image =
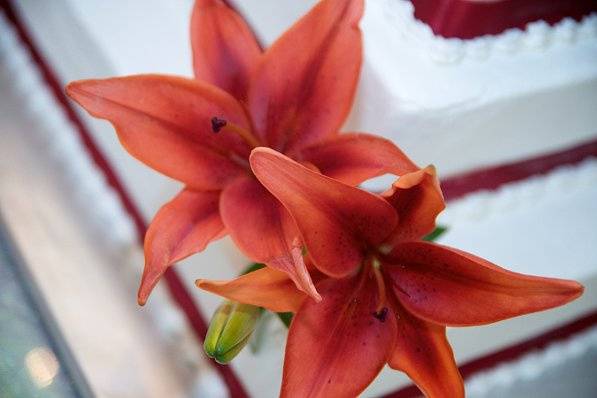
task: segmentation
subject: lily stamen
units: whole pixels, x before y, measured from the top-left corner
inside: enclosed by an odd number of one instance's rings
[[[211,118],[211,126],[212,132],[216,133],[224,132],[228,132],[236,134],[248,144],[252,148],[261,146],[260,141],[252,134],[247,130],[225,119],[219,118],[215,116]]]
[[[371,263],[373,273],[378,289],[378,301],[375,313],[375,317],[381,316],[385,308],[386,300],[386,292],[385,285],[383,277],[381,273],[381,262],[377,258],[373,257]]]

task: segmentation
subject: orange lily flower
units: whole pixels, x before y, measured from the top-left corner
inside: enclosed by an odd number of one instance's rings
[[[391,367],[405,372],[428,397],[464,397],[463,383],[445,334],[446,326],[481,325],[562,305],[582,295],[583,288],[578,282],[517,274],[463,251],[420,240],[434,228],[435,217],[445,206],[433,167],[405,173],[384,195],[375,195],[319,174],[270,149],[258,148],[253,151],[250,160],[254,173],[261,182],[287,209],[295,220],[314,266],[326,275],[315,284],[324,301],[317,304],[295,289],[284,274],[266,268],[228,282],[197,281],[199,287],[238,301],[266,307],[276,311],[296,311],[289,330],[280,396],[323,397],[356,396],[368,386],[386,363]]]
[[[271,147],[327,175],[355,185],[369,178],[402,169],[402,153],[390,141],[366,134],[352,133],[337,135],[351,107],[362,61],[361,34],[358,26],[363,10],[363,0],[323,0],[303,17],[263,53],[245,21],[221,0],[197,0],[190,23],[195,79],[158,75],[142,75],[96,80],[75,81],[67,86],[67,93],[93,116],[112,122],[124,148],[137,159],[158,171],[185,184],[185,188],[158,211],[147,232],[144,245],[146,262],[138,297],[142,305],[169,265],[204,249],[212,241],[229,233],[239,248],[252,259],[287,273],[298,287],[316,299],[320,299],[303,262],[298,231],[284,207],[254,178],[249,166],[248,157],[252,148],[259,146]]]

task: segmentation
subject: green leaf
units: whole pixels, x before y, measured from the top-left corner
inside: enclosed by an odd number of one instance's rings
[[[436,240],[448,230],[449,229],[445,226],[437,226],[434,230],[423,238],[423,240],[432,242]]]
[[[276,313],[279,318],[284,324],[287,328],[289,327],[293,317],[293,313],[291,312],[279,312],[281,313]]]
[[[253,263],[249,265],[241,272],[240,276],[241,275],[244,275],[257,270],[261,269],[265,267],[265,264],[259,263]]]

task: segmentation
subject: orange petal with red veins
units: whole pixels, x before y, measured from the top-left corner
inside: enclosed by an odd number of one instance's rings
[[[378,136],[362,133],[344,133],[338,136],[301,150],[302,159],[312,163],[325,175],[350,185],[357,185],[368,179],[389,173],[402,175],[419,169],[392,141]]]
[[[419,239],[433,231],[435,227],[435,221],[439,213],[446,207],[434,166],[428,167],[403,175],[396,181],[390,189],[383,194],[389,203],[395,208],[399,215],[400,222],[386,243],[392,246],[402,241],[415,239]]]
[[[328,279],[316,285],[324,300],[319,304],[306,300],[291,323],[286,348],[281,391],[281,397],[355,397],[369,385],[386,363],[393,346],[396,335],[396,320],[392,311],[384,311],[375,317],[378,300],[378,290],[373,276],[360,274],[354,277],[339,279]]]
[[[219,215],[218,206],[219,192],[198,192],[184,189],[177,196],[160,208],[150,225],[145,236],[144,248],[146,261],[138,296],[139,304],[143,305],[146,301],[153,288],[170,265],[192,254],[202,251],[212,241],[222,237],[225,233],[225,228]]]
[[[508,271],[480,258],[458,250],[435,244],[422,242],[406,242],[398,245],[388,257],[387,262],[395,265],[385,265],[385,270],[391,277],[395,294],[406,309],[419,317],[442,325],[455,326],[465,326],[486,324],[559,306],[574,300],[582,294],[583,288],[580,284],[574,281],[531,276]]]
[[[251,153],[250,161],[253,172],[265,187],[283,204],[293,217],[300,231],[309,254],[318,269],[331,276],[338,277],[346,276],[354,272],[363,260],[364,252],[370,245],[375,246],[383,241],[394,228],[398,221],[395,210],[380,197],[329,178],[300,165],[284,155],[267,148],[257,148]]]
[[[248,157],[249,146],[236,135],[222,132],[216,135],[212,130],[211,119],[215,116],[225,119],[245,128],[249,128],[249,124],[241,105],[227,93],[209,84],[182,78],[154,75],[140,75],[102,80],[83,80],[70,83],[67,87],[67,93],[93,116],[111,121],[122,144],[129,153],[152,168],[195,189],[202,190],[219,190],[231,179],[243,171],[242,167],[232,161],[231,157]]]
[[[254,35],[243,18],[221,0],[196,0],[191,19],[191,42],[193,53],[193,63],[195,76],[219,87],[241,100],[246,100],[248,87],[251,74],[258,62],[261,53],[261,49]]]
[[[323,0],[279,38],[264,54],[263,62],[255,71],[249,94],[249,107],[257,132],[268,146],[284,152],[289,152],[314,143],[337,133],[351,108],[362,61],[362,39],[358,24],[363,12],[363,0]]]
[[[297,287],[318,301],[321,299],[315,288],[303,259],[300,242],[294,241],[300,236],[291,218],[281,204],[256,180],[250,177],[240,177],[223,190],[221,197],[220,208],[222,219],[235,243],[248,257],[257,262],[265,263],[269,266],[287,273],[295,283]]]
[[[391,368],[405,372],[428,398],[441,398],[448,397],[455,398],[464,397],[464,387],[462,378],[455,362],[452,350],[446,338],[445,327],[424,321],[413,316],[406,311],[398,304],[394,303],[397,321],[397,335],[394,348],[388,362]]]
[[[232,300],[247,304],[263,307],[276,312],[297,312],[306,297],[304,293],[297,289],[293,281],[289,278],[287,274],[271,268],[266,267],[239,277],[229,281],[221,281],[199,280],[195,283],[199,288],[219,295]]]

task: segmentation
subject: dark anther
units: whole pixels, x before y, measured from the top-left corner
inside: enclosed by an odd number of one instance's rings
[[[385,307],[383,309],[377,312],[374,312],[373,315],[375,318],[382,322],[385,322],[388,313],[388,309],[389,308]]]
[[[227,122],[226,120],[218,118],[219,117],[212,117],[211,122],[212,130],[214,133],[218,133],[222,128],[226,126]]]

